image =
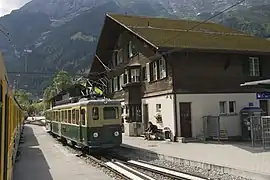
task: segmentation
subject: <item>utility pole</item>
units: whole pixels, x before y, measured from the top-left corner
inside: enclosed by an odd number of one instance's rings
[[[27,62],[28,64],[27,59],[27,54],[25,54],[25,72],[27,72]]]
[[[27,55],[28,53],[32,53],[32,50],[26,49],[24,50],[25,56],[25,65],[24,69],[25,67],[25,72],[29,71],[28,70],[28,59]]]

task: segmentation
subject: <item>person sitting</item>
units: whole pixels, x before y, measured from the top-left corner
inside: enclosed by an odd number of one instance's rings
[[[152,122],[149,122],[148,124],[148,128],[146,130],[145,135],[145,139],[150,140],[151,140],[151,135],[155,135],[153,134],[157,133],[158,128],[157,127],[157,126],[152,124]]]

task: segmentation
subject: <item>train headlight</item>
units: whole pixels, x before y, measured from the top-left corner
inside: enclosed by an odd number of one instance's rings
[[[94,134],[93,132],[93,137],[96,138],[98,137],[98,133],[96,131]]]
[[[119,136],[119,132],[117,131],[115,131],[114,134],[115,136]]]

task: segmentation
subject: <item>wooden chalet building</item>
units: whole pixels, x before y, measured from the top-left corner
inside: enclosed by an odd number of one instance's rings
[[[258,101],[255,95],[256,89],[242,88],[240,84],[247,81],[270,78],[270,41],[245,34],[214,23],[208,23],[202,24],[191,30],[187,30],[199,23],[194,21],[180,20],[112,14],[107,14],[106,17],[90,72],[105,72],[104,66],[100,61],[111,69],[107,75],[109,81],[107,91],[107,95],[112,98],[123,100],[124,113],[129,115],[127,119],[133,122],[142,122],[146,127],[148,120],[162,127],[169,127],[175,137],[197,137],[202,135],[203,126],[202,117],[209,115],[219,115],[226,120],[230,136],[241,135],[239,119],[239,111],[252,102],[256,107],[263,104],[266,109],[267,103]]]

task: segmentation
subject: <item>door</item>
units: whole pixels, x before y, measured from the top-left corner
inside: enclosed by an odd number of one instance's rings
[[[267,116],[268,114],[268,100],[260,100],[260,108],[263,109],[263,115]]]
[[[60,137],[62,136],[61,133],[61,126],[63,119],[63,110],[59,110],[58,113],[58,133]]]
[[[181,137],[192,137],[192,131],[191,114],[191,103],[189,102],[181,102],[180,104],[179,102],[180,114],[180,125],[181,133]]]
[[[148,104],[143,104],[143,115],[144,129],[146,130],[148,128],[149,116],[148,108]]]

